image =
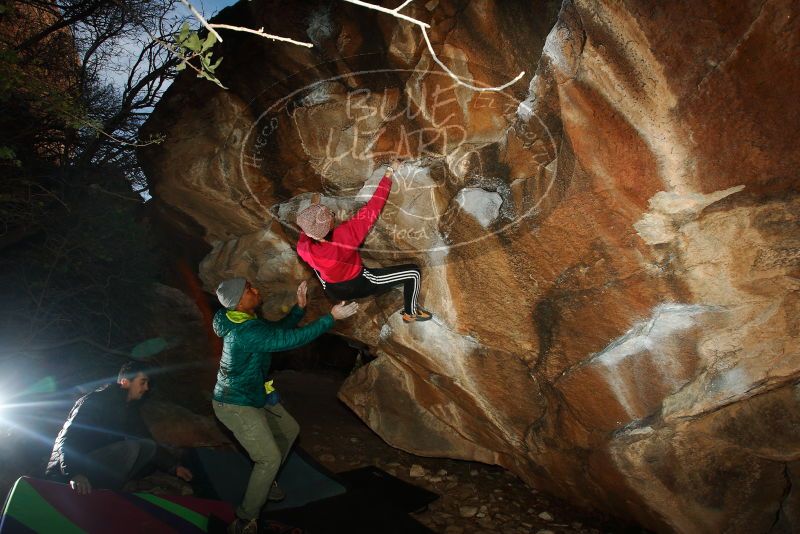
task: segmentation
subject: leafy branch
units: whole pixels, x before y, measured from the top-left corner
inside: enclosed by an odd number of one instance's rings
[[[172,49],[181,60],[176,69],[181,72],[188,66],[197,73],[197,77],[204,78],[215,83],[223,89],[227,89],[216,76],[215,72],[221,63],[223,58],[219,58],[214,62],[212,58],[213,53],[211,49],[217,41],[217,32],[210,32],[203,40],[196,31],[190,30],[188,23],[184,22],[179,33],[175,38],[176,49]],[[199,67],[190,62],[196,59],[201,63]]]
[[[213,53],[211,49],[217,41],[221,42],[224,40],[216,29],[221,29],[248,33],[276,41],[286,42],[300,46],[311,48],[313,44],[264,32],[263,26],[257,30],[250,28],[225,24],[210,24],[197,9],[187,0],[179,0],[191,12],[193,17],[199,21],[201,25],[208,30],[208,34],[205,38],[201,38],[197,30],[191,30],[185,21],[175,40],[178,48],[168,47],[180,60],[177,70],[184,70],[188,66],[196,72],[198,77],[206,79],[213,82],[223,89],[227,89],[216,76],[215,71],[222,61],[221,57],[215,61],[211,60]],[[200,62],[199,66],[193,65],[191,61],[196,59]]]

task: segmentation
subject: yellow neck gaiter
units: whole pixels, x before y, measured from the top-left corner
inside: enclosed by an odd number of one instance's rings
[[[231,321],[238,324],[251,320],[256,318],[256,315],[240,311],[234,310],[227,310],[226,313],[226,317]]]

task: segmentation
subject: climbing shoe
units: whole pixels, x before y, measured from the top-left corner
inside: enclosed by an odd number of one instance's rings
[[[257,534],[258,530],[258,525],[256,519],[246,520],[238,518],[228,526],[227,531],[228,534]]]
[[[268,500],[273,502],[277,502],[281,501],[286,498],[286,493],[279,487],[276,481],[274,481],[270,489],[268,496]]]
[[[411,314],[403,313],[402,317],[404,322],[408,323],[415,322],[420,322],[427,321],[432,319],[432,314],[428,311],[422,308],[418,308],[416,314]]]

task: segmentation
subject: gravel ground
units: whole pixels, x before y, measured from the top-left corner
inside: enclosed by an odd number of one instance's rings
[[[426,511],[414,515],[416,519],[436,532],[447,534],[476,533],[533,534],[565,533],[584,534],[645,532],[594,512],[583,510],[528,486],[514,475],[499,467],[464,461],[419,457],[389,446],[335,397],[343,377],[319,372],[280,371],[274,381],[281,393],[284,405],[302,426],[298,444],[334,473],[374,464],[395,476],[440,494],[441,498],[430,505]]]

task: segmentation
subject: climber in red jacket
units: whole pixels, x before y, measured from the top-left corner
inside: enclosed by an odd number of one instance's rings
[[[350,219],[333,228],[334,216],[329,209],[319,204],[313,204],[298,214],[297,223],[302,230],[297,245],[297,254],[314,269],[327,295],[337,300],[355,299],[383,293],[402,283],[404,290],[404,309],[403,318],[405,322],[426,321],[432,319],[432,314],[418,305],[421,278],[419,268],[413,263],[384,268],[367,268],[362,263],[359,249],[384,206],[392,186],[391,178],[400,161],[394,161],[388,167],[371,199]]]

